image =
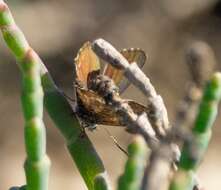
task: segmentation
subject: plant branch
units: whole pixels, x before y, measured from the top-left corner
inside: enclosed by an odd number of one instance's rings
[[[129,156],[127,162],[125,166],[125,170],[123,174],[119,179],[118,184],[118,190],[140,190],[141,184],[142,184],[142,180],[145,168],[146,168],[146,161],[148,158],[148,152],[147,147],[144,140],[139,135],[135,136],[133,142],[128,146],[128,150]]]
[[[122,123],[124,123],[127,128],[128,132],[142,135],[146,142],[151,148],[155,148],[157,143],[158,143],[158,139],[156,138],[155,133],[146,115],[146,113],[144,113],[138,116],[129,105],[129,104],[120,97],[117,91],[117,87],[115,85],[113,81],[106,76],[102,75],[92,75],[90,76],[88,85],[90,89],[96,92],[102,97],[104,98],[105,103],[111,107],[119,116],[121,119]]]
[[[23,112],[25,120],[25,141],[27,157],[24,165],[25,169],[27,185],[26,188],[28,190],[48,190],[48,178],[50,165],[50,161],[46,154],[46,140],[45,127],[43,121],[43,92],[41,84],[40,66],[37,60],[37,54],[30,48],[23,35],[20,29],[16,25],[8,7],[3,1],[0,1],[0,27],[4,38],[6,43],[13,53],[18,61],[19,66],[22,74],[22,94],[21,96]]]
[[[178,166],[179,168],[170,186],[170,190],[180,190],[188,188],[192,189],[194,185],[192,176],[194,171],[196,170],[204,155],[209,143],[211,136],[212,131],[211,130],[216,117],[218,108],[218,104],[221,98],[221,73],[215,73],[205,87],[203,96],[195,122],[194,126],[192,130],[193,136],[190,141],[186,140],[183,147],[181,154],[181,158]]]
[[[105,172],[102,162],[92,144],[86,135],[87,134],[82,133],[82,129],[73,111],[71,106],[56,86],[43,63],[37,54],[30,47],[22,32],[15,23],[7,4],[0,0],[0,28],[2,32],[4,40],[15,57],[24,76],[22,81],[25,81],[23,89],[30,91],[30,95],[35,97],[36,99],[40,95],[39,105],[37,106],[38,102],[33,99],[33,105],[38,107],[33,112],[25,111],[29,106],[25,101],[30,101],[30,97],[27,93],[23,93],[23,101],[25,116],[26,118],[30,118],[34,114],[41,118],[42,114],[40,112],[42,109],[41,102],[43,96],[40,85],[40,80],[42,85],[44,93],[44,104],[49,114],[57,127],[63,135],[65,137],[69,151],[87,185],[88,189],[93,190],[94,188],[94,180],[96,176]],[[30,63],[35,65],[33,67],[37,67],[38,73],[40,69],[41,78],[34,78],[30,77],[30,79],[25,75],[27,68],[31,67]],[[36,119],[30,119],[26,126],[30,126],[35,129],[35,125],[43,126],[42,120]],[[34,89],[31,88],[31,85],[37,85],[38,89],[36,93],[37,97],[32,93]],[[40,167],[47,168],[48,159],[44,155],[45,163],[39,166]],[[42,152],[46,151],[45,150],[44,146],[45,140],[44,138],[42,146]],[[29,181],[27,188],[32,190],[36,188],[29,187]],[[30,166],[30,162],[26,162],[26,167]],[[46,176],[41,175],[41,178],[45,178],[47,180]],[[33,173],[28,171],[28,175],[32,175]],[[104,179],[108,181],[107,175]],[[26,71],[23,71],[23,67],[25,67]],[[36,172],[35,168],[33,168],[33,172]],[[26,147],[30,147],[27,143]]]
[[[92,44],[92,48],[97,55],[112,65],[112,66],[122,70],[123,71],[126,78],[143,92],[143,93],[147,98],[149,102],[148,108],[152,109],[151,110],[149,115],[148,116],[152,125],[158,136],[165,136],[167,131],[169,127],[169,123],[168,118],[167,111],[164,104],[163,100],[160,95],[157,94],[153,86],[150,82],[150,81],[137,65],[136,63],[129,64],[127,60],[110,44],[104,40],[102,39],[96,39]]]

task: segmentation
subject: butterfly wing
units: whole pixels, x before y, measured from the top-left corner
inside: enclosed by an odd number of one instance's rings
[[[127,100],[127,102],[134,112],[135,114],[140,115],[144,112],[147,113],[151,110],[147,109],[149,108],[139,103],[132,100]]]
[[[81,113],[83,113],[87,111],[82,108],[87,108],[87,106],[96,106],[94,105],[87,105],[88,103],[90,104],[91,103],[91,99],[96,98],[89,93],[86,92],[88,91],[87,84],[88,76],[95,71],[99,74],[100,68],[100,63],[99,59],[93,51],[91,47],[91,43],[90,42],[86,42],[79,51],[74,61],[75,63],[75,72],[76,78],[75,83],[75,95],[77,102],[77,107],[81,110],[80,114],[85,115]],[[89,109],[88,112],[90,111]]]
[[[111,64],[107,64],[104,70],[104,75],[105,75],[112,79],[115,83],[115,84],[119,86],[119,90],[120,94],[124,92],[126,90],[130,83],[127,79],[123,77],[123,71],[119,69],[114,68]],[[136,48],[138,49],[130,48],[132,49],[125,49],[121,51],[121,53],[128,61],[130,63],[136,62],[137,66],[138,65],[141,69],[145,63],[146,59],[146,55],[144,51],[140,49]]]
[[[120,117],[109,105],[105,104],[105,103],[104,99],[96,94],[97,93],[90,90],[89,90],[81,88],[77,88],[77,94],[81,97],[78,102],[78,116],[86,122],[90,124],[96,124],[114,126],[121,126],[125,125],[122,121]],[[146,113],[149,111],[148,108],[132,100],[125,100],[131,107],[135,113],[139,115],[146,111]]]
[[[113,110],[110,106],[106,105],[104,100],[97,93],[87,89],[87,82],[89,74],[95,71],[95,73],[99,73],[100,69],[100,63],[99,59],[93,51],[91,47],[91,43],[87,41],[79,51],[77,56],[75,59],[76,79],[77,83],[76,87],[76,91],[78,107],[78,112],[79,116],[84,120],[89,123],[96,124],[101,124],[105,125],[118,126],[123,125],[119,116]],[[120,51],[123,55],[128,61],[129,63],[136,62],[141,68],[144,64],[146,59],[145,53],[142,50],[136,49],[131,49],[127,50]],[[119,85],[120,89],[126,89],[129,84],[128,80],[126,83],[122,82],[123,75],[123,71],[113,68],[109,63],[103,73],[113,79],[116,84]],[[146,112],[149,110],[144,106],[131,100],[126,100],[136,114],[141,114],[142,112]]]
[[[82,119],[87,123],[92,124],[98,124],[105,125],[118,126],[122,125],[118,116],[113,110],[110,106],[107,105],[102,97],[98,95],[93,91],[81,88],[76,88],[78,96],[80,96],[80,99],[78,99],[78,116]]]
[[[100,70],[100,63],[99,59],[95,53],[93,51],[91,47],[91,43],[90,42],[86,42],[79,51],[74,61],[75,62],[76,80],[79,83],[85,87],[87,87],[87,82],[88,76],[91,72]]]

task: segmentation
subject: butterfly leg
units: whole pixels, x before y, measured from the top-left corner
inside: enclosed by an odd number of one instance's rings
[[[128,152],[119,144],[116,138],[112,135],[108,129],[104,128],[103,128],[111,139],[112,139],[114,143],[117,147],[119,150],[120,148],[120,152],[121,150],[125,155],[129,156]]]

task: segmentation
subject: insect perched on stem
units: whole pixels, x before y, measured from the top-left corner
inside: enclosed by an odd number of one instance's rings
[[[112,79],[115,84],[118,88],[114,89],[120,94],[126,90],[130,83],[123,76],[123,71],[119,69],[113,68],[110,64],[106,64],[102,72],[101,71],[101,61],[93,51],[90,42],[86,42],[83,46],[79,51],[77,56],[74,61],[75,61],[75,69],[76,75],[75,86],[77,102],[77,114],[80,119],[87,127],[92,128],[97,124],[115,126],[123,126],[125,125],[120,118],[110,106],[106,104],[104,99],[94,91],[90,87],[90,80],[92,75],[96,76],[100,75],[104,75]],[[139,49],[132,49],[126,49],[121,51],[121,53],[128,61],[130,63],[136,62],[140,68],[143,66],[146,60],[145,52]],[[140,115],[144,112],[148,112],[148,108],[132,100],[125,100],[130,106],[136,114]]]

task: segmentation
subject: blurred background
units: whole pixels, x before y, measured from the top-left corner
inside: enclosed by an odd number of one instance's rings
[[[173,122],[176,109],[179,101],[184,95],[186,81],[190,78],[185,63],[185,53],[190,44],[196,41],[202,41],[208,44],[203,45],[203,54],[209,61],[215,57],[218,64],[216,69],[220,69],[221,55],[221,1],[215,0],[112,0],[65,0],[61,1],[51,0],[7,0],[18,25],[23,31],[31,45],[39,54],[47,66],[58,86],[69,96],[73,96],[73,60],[78,50],[85,41],[103,38],[110,42],[119,49],[133,47],[141,47],[148,55],[148,60],[143,70],[149,76],[157,91],[164,99],[168,110],[171,123]],[[25,178],[23,167],[25,156],[23,137],[23,120],[20,102],[20,74],[14,58],[5,46],[1,38],[0,42],[0,128],[0,182],[0,190],[7,189],[12,186],[25,184]],[[50,189],[86,189],[83,180],[65,148],[64,140],[45,112],[45,121],[47,128],[47,150],[52,162],[50,177]],[[220,148],[221,136],[220,118],[218,116],[212,140],[205,158],[198,172],[201,181],[205,188],[212,190],[221,186],[221,152]],[[93,132],[87,132],[102,158],[114,186],[118,177],[122,172],[126,156],[118,150],[102,126]],[[126,147],[132,137],[119,127],[106,127],[118,140],[122,147]],[[131,87],[124,93],[124,97],[133,99],[145,104],[145,98],[135,88]]]

